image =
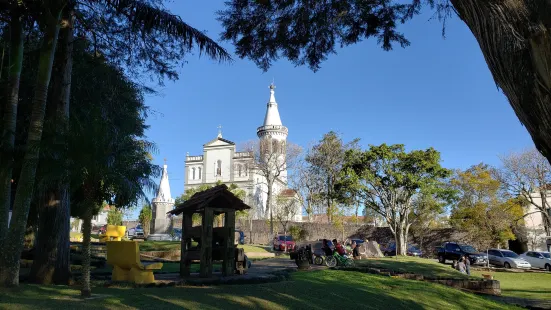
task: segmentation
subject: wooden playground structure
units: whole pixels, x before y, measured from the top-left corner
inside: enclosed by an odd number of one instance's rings
[[[222,184],[195,194],[188,200],[168,213],[176,216],[182,213],[182,227],[180,277],[189,277],[191,262],[200,261],[200,277],[211,277],[213,272],[213,261],[222,261],[222,276],[228,276],[235,273],[242,274],[246,271],[246,263],[243,249],[237,248],[235,240],[235,226],[236,212],[250,209],[250,207],[228,190],[227,186]],[[192,222],[192,216],[196,213],[201,214],[202,220],[202,225],[193,227]],[[224,222],[222,227],[214,227],[214,217],[223,214]],[[199,244],[192,247],[192,239]]]

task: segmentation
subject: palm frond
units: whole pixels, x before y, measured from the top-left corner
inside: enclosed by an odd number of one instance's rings
[[[137,0],[103,0],[108,5],[115,8],[117,12],[126,16],[132,22],[135,27],[141,28],[147,32],[159,31],[178,39],[190,49],[197,47],[201,54],[205,54],[211,58],[223,62],[227,62],[232,61],[231,55],[221,46],[202,32],[184,22],[180,17],[169,12],[161,8],[157,8],[143,1]]]

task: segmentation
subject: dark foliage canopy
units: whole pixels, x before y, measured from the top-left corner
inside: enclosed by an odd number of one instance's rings
[[[224,29],[221,35],[223,40],[232,41],[236,47],[237,55],[242,58],[249,58],[265,71],[269,68],[272,62],[283,56],[298,66],[307,65],[314,71],[319,69],[321,62],[327,59],[328,55],[336,52],[336,47],[350,45],[374,37],[384,50],[391,50],[395,44],[405,47],[411,44],[402,33],[397,30],[398,25],[407,21],[419,13],[423,3],[436,10],[442,18],[451,13],[451,6],[447,0],[413,0],[407,1],[385,0],[332,0],[328,1],[310,0],[287,0],[283,1],[267,0],[252,1],[248,0],[234,0],[225,2],[225,9],[218,12],[218,19],[222,24]]]

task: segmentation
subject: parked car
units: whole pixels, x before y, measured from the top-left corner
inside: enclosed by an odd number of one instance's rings
[[[517,268],[530,269],[532,265],[527,261],[521,258],[519,255],[512,251],[508,250],[492,249],[488,249],[488,256],[490,264],[498,266],[502,266],[506,268]]]
[[[144,231],[141,224],[139,224],[133,228],[130,228],[127,232],[128,238],[132,240],[135,239],[145,239],[144,232]]]
[[[550,252],[529,251],[524,253],[520,255],[521,258],[529,262],[533,268],[537,268],[546,269],[547,271],[551,271],[551,257]]]
[[[293,240],[292,236],[288,235],[278,234],[273,240],[273,249],[275,250],[286,251],[284,250],[290,251],[294,249],[295,247],[295,243]]]
[[[407,244],[407,251],[406,255],[409,256],[421,257],[422,253],[419,249],[412,245]],[[396,246],[394,242],[387,247],[383,253],[384,256],[395,256],[396,254]]]
[[[467,257],[470,261],[471,265],[486,265],[488,261],[487,255],[479,252],[473,247],[469,245],[452,242],[446,242],[441,246],[436,248],[439,262],[444,264],[447,260],[458,261],[461,256]]]

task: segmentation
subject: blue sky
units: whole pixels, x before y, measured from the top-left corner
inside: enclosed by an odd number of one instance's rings
[[[500,164],[497,155],[534,146],[528,133],[518,120],[503,94],[496,87],[475,39],[465,24],[455,17],[448,21],[446,39],[441,36],[441,23],[437,20],[429,20],[433,13],[427,11],[401,28],[412,43],[409,48],[385,52],[372,40],[338,50],[338,55],[331,55],[316,74],[305,67],[295,67],[285,60],[277,61],[266,74],[248,60],[237,59],[231,64],[222,64],[190,54],[180,72],[180,80],[166,83],[159,95],[146,97],[146,103],[155,111],[149,118],[148,138],[158,144],[159,152],[155,156],[155,162],[161,165],[166,157],[168,161],[171,190],[174,198],[184,191],[184,163],[186,151],[193,155],[202,153],[202,145],[216,137],[218,124],[223,125],[223,137],[238,143],[256,138],[256,128],[262,124],[269,95],[268,85],[275,79],[277,99],[282,120],[289,129],[289,141],[305,146],[320,139],[324,133],[333,130],[341,133],[345,141],[360,137],[362,145],[403,143],[409,150],[433,147],[441,152],[444,166],[451,168],[463,168],[482,162],[495,165]],[[221,28],[215,17],[215,11],[222,8],[222,1],[176,1],[168,5],[169,9],[195,28],[206,31],[212,38],[218,39]],[[233,55],[234,47],[229,43],[221,42]]]

